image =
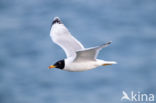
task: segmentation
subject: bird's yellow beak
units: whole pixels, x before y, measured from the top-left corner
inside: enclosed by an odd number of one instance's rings
[[[55,68],[57,67],[53,65],[50,65],[48,68],[48,69]]]

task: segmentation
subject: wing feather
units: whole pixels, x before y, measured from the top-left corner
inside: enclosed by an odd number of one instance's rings
[[[50,35],[50,36],[54,43],[55,43],[61,47],[65,52],[67,57],[75,56],[76,54],[75,52],[79,50],[83,50],[84,48],[82,44],[76,39],[75,39],[64,25],[65,24],[62,24],[59,18],[54,19],[56,18],[54,18],[53,23],[51,24],[53,24],[51,28]],[[56,22],[56,20],[58,21],[60,22]]]
[[[80,61],[84,61],[91,60],[95,61],[98,54],[101,49],[108,46],[110,43],[111,45],[111,42],[107,42],[107,43],[96,47],[90,48],[84,50],[78,51],[76,53],[76,57],[74,61],[75,62]]]

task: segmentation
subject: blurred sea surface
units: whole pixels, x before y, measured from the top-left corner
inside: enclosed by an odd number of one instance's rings
[[[156,19],[156,0],[98,0],[94,1],[90,0],[18,0],[0,0],[0,103],[121,103],[120,99],[122,95],[123,90],[129,93],[132,91],[144,93],[152,93],[156,95]],[[110,66],[101,67],[85,72],[68,72],[55,69],[48,70],[48,66],[56,62],[57,61],[66,57],[64,51],[58,46],[52,42],[49,36],[51,22],[55,16],[59,16],[72,34],[75,37],[87,48],[103,44],[109,41],[113,41],[111,45],[100,52],[98,58],[106,60],[113,60],[118,62],[118,64]]]

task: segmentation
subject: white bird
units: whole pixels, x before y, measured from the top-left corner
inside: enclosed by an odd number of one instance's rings
[[[54,43],[56,43],[58,45],[65,51],[67,58],[56,62],[54,65],[51,65],[47,68],[58,68],[62,70],[69,71],[78,72],[88,70],[95,68],[99,66],[102,66],[116,64],[116,62],[114,61],[106,61],[98,59],[96,59],[96,58],[98,54],[101,49],[108,46],[111,42],[107,42],[107,43],[96,47],[88,48],[84,48],[84,47],[78,40],[74,38],[68,30],[61,21],[59,17],[55,17],[53,20],[52,25],[50,32],[50,36]]]

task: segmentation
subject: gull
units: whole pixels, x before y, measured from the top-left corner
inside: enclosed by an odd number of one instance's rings
[[[117,63],[114,61],[106,61],[98,59],[96,59],[97,56],[99,52],[102,48],[107,47],[110,43],[111,45],[111,41],[99,46],[94,47],[90,48],[84,48],[84,46],[75,38],[74,38],[62,22],[59,17],[54,17],[51,28],[50,32],[50,36],[54,43],[56,43],[58,45],[65,51],[67,58],[66,58],[62,60],[57,61],[54,65],[51,65],[47,68],[51,69],[52,68],[56,68],[67,71],[78,72],[89,70],[101,66],[103,66],[115,64]]]

